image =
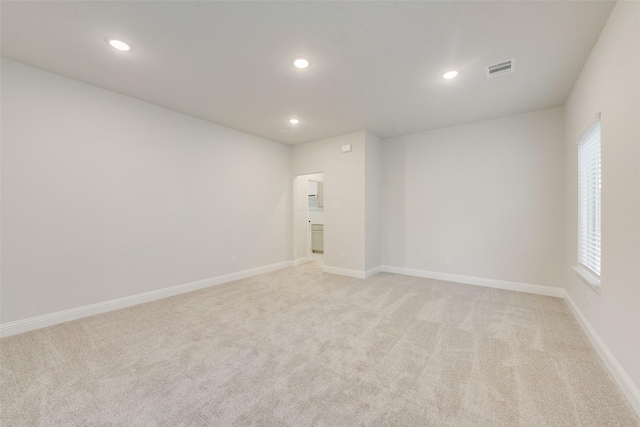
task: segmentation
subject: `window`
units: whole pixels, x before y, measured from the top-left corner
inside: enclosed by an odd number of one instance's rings
[[[579,224],[578,273],[592,286],[600,286],[601,262],[601,138],[600,119],[585,133],[578,144],[579,160]]]

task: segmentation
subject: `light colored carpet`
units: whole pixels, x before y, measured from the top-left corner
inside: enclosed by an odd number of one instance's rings
[[[561,299],[382,273],[364,281],[320,272],[318,261],[309,264],[15,336],[1,340],[1,426],[72,426],[76,425],[169,426],[321,425],[342,426],[369,425],[418,426],[639,426],[639,420]]]

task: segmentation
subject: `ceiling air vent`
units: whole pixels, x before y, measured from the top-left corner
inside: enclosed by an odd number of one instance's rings
[[[496,64],[490,65],[486,67],[486,78],[492,78],[501,75],[511,73],[515,70],[515,59],[509,59],[511,60],[504,61]]]

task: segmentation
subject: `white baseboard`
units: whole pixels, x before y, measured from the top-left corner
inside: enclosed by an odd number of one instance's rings
[[[380,265],[365,271],[365,278],[371,277],[372,276],[382,271],[382,266]]]
[[[47,314],[11,322],[0,324],[0,337],[5,337],[62,323],[106,312],[136,305],[188,292],[233,281],[285,268],[293,265],[293,261],[286,261],[215,277],[169,287],[116,299],[83,306]]]
[[[382,265],[382,271],[392,273],[433,279],[467,284],[508,290],[555,297],[564,298],[564,289],[555,287],[538,285],[483,278],[447,273],[413,269]]]
[[[583,314],[567,292],[563,289],[564,293],[564,297],[570,308],[585,332],[605,363],[609,370],[639,416],[640,416],[640,391],[614,356]]]
[[[311,261],[313,259],[310,257],[302,257],[295,260],[292,265],[295,267]]]
[[[352,277],[358,278],[365,279],[378,273],[382,271],[382,266],[378,266],[371,269],[365,271],[355,270],[329,266],[324,266],[323,271],[327,273],[342,275]]]
[[[323,272],[328,273],[346,276],[358,278],[365,279],[366,272],[364,271],[348,269],[336,267],[328,266],[323,266]]]

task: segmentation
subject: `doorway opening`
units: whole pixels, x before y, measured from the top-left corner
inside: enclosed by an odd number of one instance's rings
[[[306,262],[313,261],[322,262],[325,251],[324,192],[324,173],[316,173],[296,176],[294,182],[294,198],[295,202],[294,221],[294,242],[295,266]]]

